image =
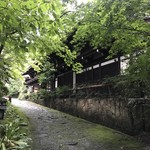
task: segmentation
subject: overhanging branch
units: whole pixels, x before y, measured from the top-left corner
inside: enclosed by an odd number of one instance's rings
[[[60,17],[61,18],[67,14],[71,12],[75,12],[73,11],[67,11],[63,13]]]

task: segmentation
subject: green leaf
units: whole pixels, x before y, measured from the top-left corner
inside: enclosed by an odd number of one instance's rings
[[[5,144],[3,143],[1,144],[2,150],[6,150]]]

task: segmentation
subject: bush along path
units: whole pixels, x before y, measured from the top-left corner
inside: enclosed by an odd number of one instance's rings
[[[32,139],[28,138],[29,131],[28,130],[27,123],[27,119],[18,109],[14,107],[8,102],[7,110],[5,114],[5,116],[3,120],[0,120],[0,150],[31,150],[30,144]]]
[[[33,142],[32,146],[32,150],[146,150],[142,144],[134,138],[132,137],[112,129],[96,124],[72,116],[55,110],[46,108],[42,106],[26,101],[20,101],[16,99],[13,99],[13,105],[20,107],[22,111],[26,114],[29,119],[29,120],[31,127],[31,135]]]

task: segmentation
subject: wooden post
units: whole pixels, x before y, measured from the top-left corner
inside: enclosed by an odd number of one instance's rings
[[[76,93],[76,72],[73,71],[73,93]]]
[[[121,74],[121,60],[119,55],[118,58],[118,74]]]
[[[55,78],[55,83],[54,87],[57,88],[58,86],[58,77]]]
[[[102,81],[102,74],[101,67],[101,63],[99,63],[99,80]]]

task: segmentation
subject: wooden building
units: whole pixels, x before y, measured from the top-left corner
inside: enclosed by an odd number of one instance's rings
[[[27,88],[29,93],[36,92],[40,89],[40,86],[38,82],[37,73],[31,66],[24,74],[23,72],[23,75],[25,79],[25,84]]]
[[[74,89],[78,87],[89,85],[101,84],[102,81],[106,78],[115,76],[120,74],[125,67],[126,69],[127,63],[125,59],[124,61],[124,57],[119,56],[119,55],[111,59],[107,59],[108,54],[103,51],[99,51],[98,49],[96,50],[90,50],[78,56],[77,61],[80,62],[83,66],[83,70],[79,73],[73,72],[71,68],[66,66],[65,63],[59,64],[56,69],[54,77],[53,82],[51,82],[51,89],[52,89],[63,86],[67,86],[71,88],[72,89]],[[36,92],[40,87],[39,83],[38,82],[37,72],[32,68],[31,68],[22,75],[25,77],[25,84],[27,87],[29,92]]]
[[[77,59],[83,66],[83,69],[81,73],[76,73],[71,70],[72,69],[64,70],[63,72],[63,68],[66,68],[66,66],[61,66],[61,71],[56,75],[55,80],[55,88],[66,85],[67,86],[68,86],[71,88],[76,88],[82,86],[97,84],[99,84],[106,78],[115,76],[121,74],[126,68],[128,64],[128,61],[123,57],[119,55],[116,56],[111,59],[107,59],[108,55],[108,52],[104,50],[99,51],[101,50],[95,49],[97,50],[90,50],[86,52],[79,55]]]

